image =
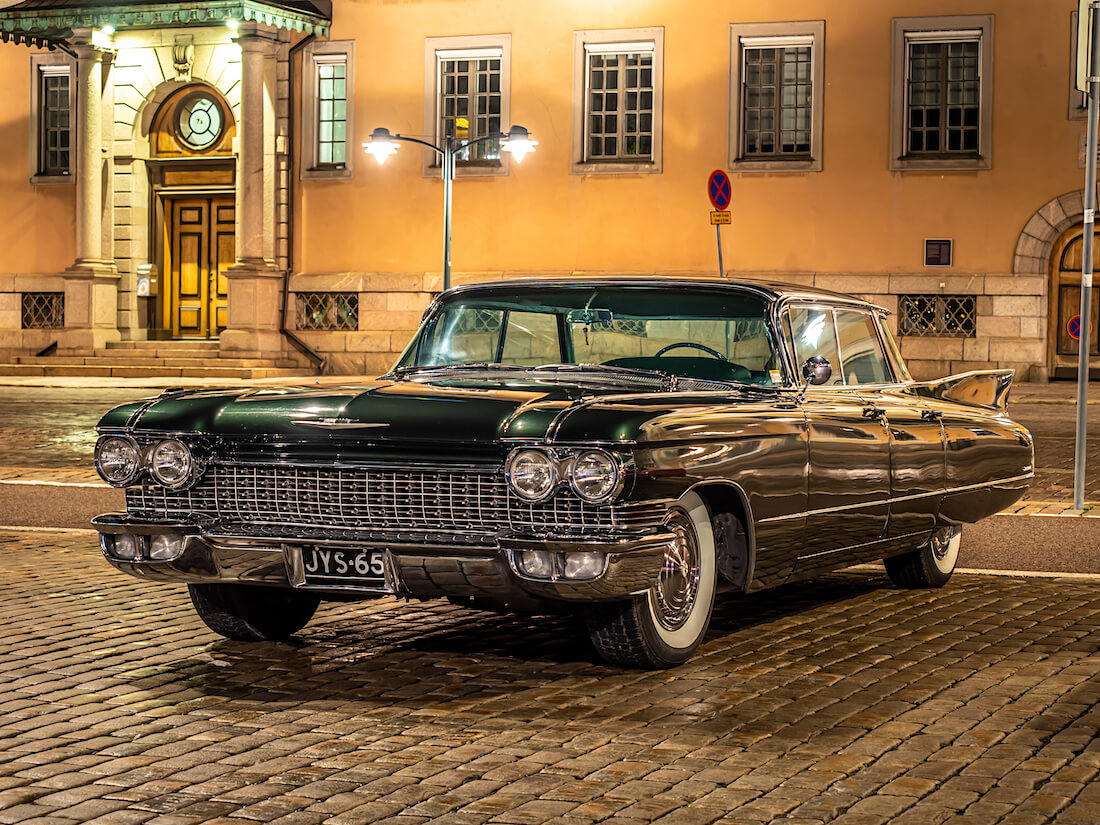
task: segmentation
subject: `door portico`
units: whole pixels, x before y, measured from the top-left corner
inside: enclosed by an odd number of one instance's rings
[[[54,334],[59,353],[91,353],[113,340],[192,335],[221,336],[221,348],[270,356],[284,351],[279,315],[287,224],[278,220],[289,197],[285,183],[289,91],[278,83],[294,33],[326,37],[331,17],[331,2],[227,0],[165,3],[27,0],[0,10],[0,32],[5,42],[55,50],[72,68],[74,175],[56,182],[70,185],[76,208],[74,265],[56,275],[65,284],[65,326]],[[192,232],[186,221],[197,217],[202,230]]]

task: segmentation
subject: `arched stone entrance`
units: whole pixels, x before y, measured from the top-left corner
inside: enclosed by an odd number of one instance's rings
[[[1084,190],[1075,190],[1051,199],[1034,213],[1025,225],[1017,241],[1013,264],[1013,274],[1021,276],[1043,275],[1045,284],[1043,312],[1047,319],[1047,354],[1046,373],[1053,378],[1071,378],[1076,376],[1076,348],[1073,341],[1064,334],[1066,323],[1078,311],[1072,309],[1074,297],[1079,302],[1079,273],[1074,284],[1073,267],[1080,264],[1072,260],[1075,240],[1079,245],[1084,213]]]

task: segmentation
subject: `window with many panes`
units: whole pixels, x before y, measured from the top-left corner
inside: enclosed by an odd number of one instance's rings
[[[618,43],[607,46],[595,46],[586,50],[587,72],[586,158],[591,161],[651,161],[653,156],[654,105],[654,56],[651,44],[647,49],[643,43],[629,51],[621,51]]]
[[[810,150],[812,100],[812,45],[779,47],[750,47],[744,49],[744,140],[743,149],[745,157],[794,156],[809,156]]]
[[[32,151],[30,155],[30,172],[32,181],[37,183],[70,182],[74,179],[75,165],[75,149],[74,116],[75,90],[72,60],[65,55],[50,54],[32,56],[32,102],[36,115],[32,122]]]
[[[439,146],[447,139],[461,143],[506,132],[509,127],[510,59],[510,34],[425,38],[424,132]],[[456,172],[461,175],[503,175],[508,173],[509,159],[507,153],[502,153],[499,139],[490,139],[475,143],[456,154]],[[423,170],[426,175],[438,176],[439,157],[433,152],[424,151]]]
[[[660,172],[661,154],[661,124],[663,28],[575,32],[575,63],[574,171],[595,171]]]
[[[66,70],[62,72],[42,72],[40,78],[42,88],[40,92],[42,127],[39,151],[40,163],[40,173],[47,175],[68,175],[70,166],[71,138],[70,75]]]
[[[790,168],[816,171],[821,169],[822,85],[824,41],[824,21],[805,21],[796,23],[756,24],[735,24],[731,26],[731,88],[733,96],[730,127],[731,167],[744,169]]]
[[[351,178],[354,154],[352,150],[354,90],[354,41],[315,41],[308,46],[304,60],[302,178]]]
[[[990,168],[992,113],[989,85],[992,68],[992,16],[961,16],[937,18],[900,18],[894,20],[894,81],[891,138],[891,167],[895,169],[918,168]]]
[[[961,153],[977,155],[980,114],[980,40],[968,33],[960,37],[944,40],[907,39],[908,58],[907,109],[908,153],[912,155]]]
[[[346,163],[347,147],[347,70],[346,57],[337,56],[332,59],[317,60],[317,92],[317,166],[340,166]]]
[[[463,142],[473,140],[502,132],[503,87],[502,79],[503,65],[502,51],[499,47],[482,50],[451,50],[438,52],[439,134],[444,138]],[[461,151],[457,156],[458,162],[483,161],[500,161],[500,140],[486,140]]]

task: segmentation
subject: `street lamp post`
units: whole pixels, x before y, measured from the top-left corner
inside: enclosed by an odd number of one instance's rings
[[[453,186],[457,156],[470,147],[489,140],[501,140],[501,150],[511,153],[518,164],[529,153],[534,151],[537,141],[531,139],[526,128],[514,124],[506,135],[499,132],[468,140],[461,141],[448,137],[441,146],[417,138],[391,133],[385,128],[380,127],[373,130],[370,140],[363,144],[365,151],[374,157],[380,165],[398,150],[398,142],[414,143],[430,149],[438,154],[441,160],[441,175],[444,182],[444,250],[443,287],[445,291],[451,287],[451,249]]]

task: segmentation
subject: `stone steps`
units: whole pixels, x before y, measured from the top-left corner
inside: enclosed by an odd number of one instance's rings
[[[93,356],[98,357],[127,358],[178,358],[203,359],[210,360],[218,357],[218,349],[212,349],[154,347],[147,347],[138,349],[128,349],[116,348],[95,350]],[[86,355],[78,356],[72,356],[59,353],[51,357],[91,357]]]
[[[21,365],[32,365],[52,367],[60,365],[118,367],[176,367],[181,368],[232,367],[295,369],[299,366],[296,362],[286,359],[234,358],[222,358],[211,355],[199,356],[154,355],[152,351],[147,355],[116,354],[122,351],[112,350],[110,355],[80,356],[17,356],[14,362]]]
[[[90,364],[64,363],[0,364],[0,376],[18,377],[37,376],[72,377],[157,378],[230,378],[246,380],[251,379],[311,376],[315,374],[312,370],[271,366],[179,366],[175,365],[143,366],[109,365],[95,363],[93,358]]]
[[[110,350],[126,350],[165,349],[188,349],[217,351],[219,347],[219,341],[208,339],[175,339],[169,340],[112,341],[107,343],[106,348]]]

